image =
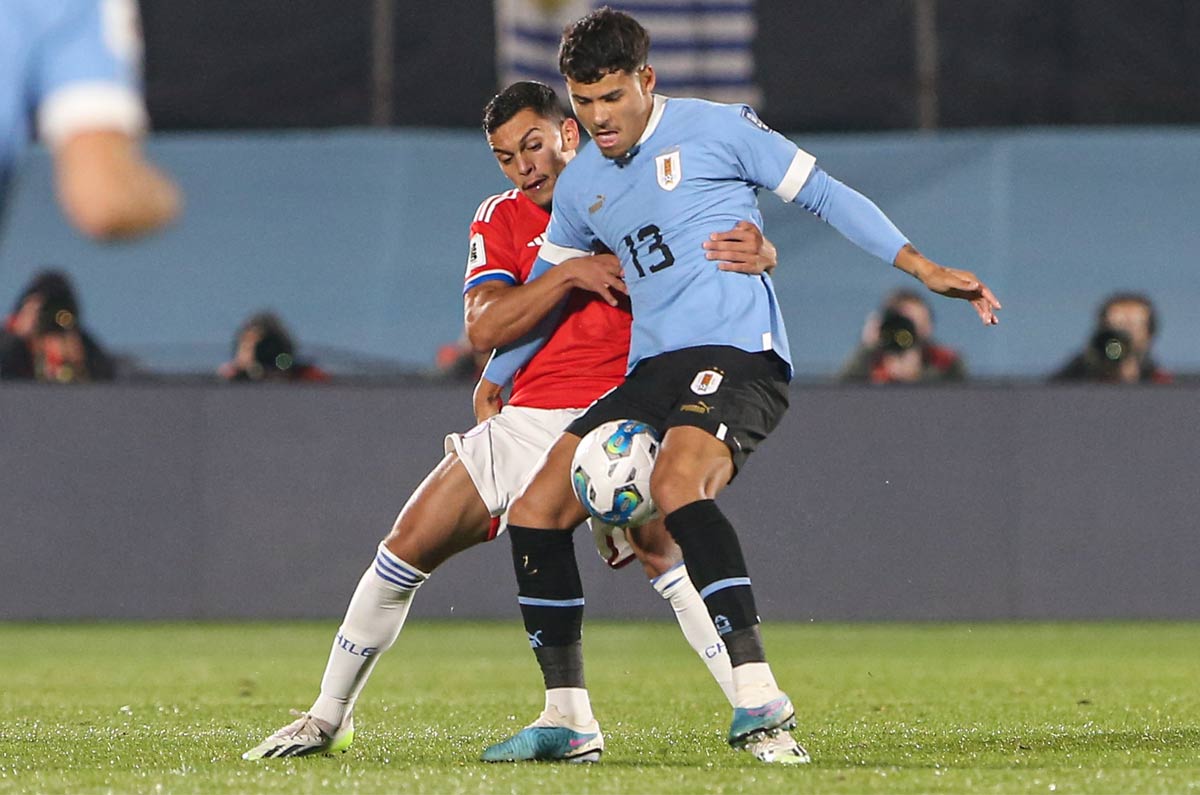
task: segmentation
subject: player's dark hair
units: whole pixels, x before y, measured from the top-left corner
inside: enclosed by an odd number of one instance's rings
[[[1107,313],[1114,305],[1122,303],[1135,303],[1140,304],[1146,308],[1149,314],[1148,323],[1148,331],[1151,337],[1156,336],[1158,321],[1155,306],[1149,297],[1143,293],[1128,291],[1114,293],[1107,297],[1100,307],[1097,314],[1097,328],[1104,328],[1107,324]]]
[[[620,71],[632,73],[646,66],[651,40],[645,29],[630,15],[605,6],[584,17],[565,29],[559,51],[559,70],[566,78],[579,83],[589,84],[599,81],[607,74]]]
[[[512,84],[496,95],[488,102],[483,111],[483,130],[490,135],[524,109],[532,110],[544,119],[560,123],[566,119],[566,114],[554,90],[542,83],[534,81],[520,81]]]

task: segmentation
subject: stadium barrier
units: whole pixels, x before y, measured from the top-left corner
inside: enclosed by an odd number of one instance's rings
[[[767,620],[870,620],[1200,618],[1200,545],[1195,541],[1200,495],[1194,456],[1200,445],[1195,389],[1187,387],[1112,388],[1011,386],[907,389],[793,388],[790,414],[721,500],[740,532],[762,613]],[[442,454],[442,431],[469,426],[469,396],[463,388],[132,386],[58,388],[6,386],[0,394],[0,619],[210,619],[338,616],[403,501]],[[518,618],[505,539],[466,552],[433,575],[414,605],[417,617]],[[667,618],[670,612],[635,569],[607,572],[583,530],[576,534],[590,617]]]

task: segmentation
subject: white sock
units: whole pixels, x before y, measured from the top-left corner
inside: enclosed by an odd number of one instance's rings
[[[377,660],[396,640],[407,617],[414,592],[429,576],[394,555],[381,542],[375,561],[360,579],[334,642],[321,684],[321,693],[308,712],[336,728],[351,711]]]
[[[560,726],[565,725],[575,730],[588,730],[595,721],[588,692],[585,688],[562,687],[545,690],[545,706],[542,714],[536,724]]]
[[[650,581],[654,588],[671,605],[684,636],[693,649],[705,664],[730,703],[734,703],[734,688],[732,671],[728,653],[715,628],[705,605],[690,579],[685,565],[680,563]]]
[[[762,706],[784,695],[777,685],[768,663],[764,662],[745,663],[732,669],[733,680],[736,688],[735,706],[743,708]]]

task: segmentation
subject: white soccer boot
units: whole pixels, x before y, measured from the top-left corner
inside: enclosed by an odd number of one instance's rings
[[[353,742],[354,730],[352,715],[347,715],[340,726],[336,727],[307,713],[293,710],[292,714],[298,716],[295,721],[283,727],[242,755],[243,759],[250,760],[311,755],[309,754],[345,752]]]

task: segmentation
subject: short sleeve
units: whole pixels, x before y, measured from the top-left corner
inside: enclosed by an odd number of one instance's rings
[[[500,281],[509,285],[521,284],[521,275],[511,232],[504,221],[508,218],[509,206],[515,203],[506,200],[507,194],[491,197],[480,204],[470,227],[470,239],[464,285],[464,293],[488,281]]]
[[[763,123],[751,107],[742,105],[721,107],[723,139],[731,144],[742,176],[746,181],[772,191],[786,202],[792,201],[803,186],[816,163],[815,157]]]
[[[60,0],[39,45],[34,65],[33,91],[37,105],[39,134],[49,145],[56,146],[78,132],[97,130],[112,130],[138,136],[144,132],[148,121],[140,90],[140,68],[142,44],[136,0]]]

